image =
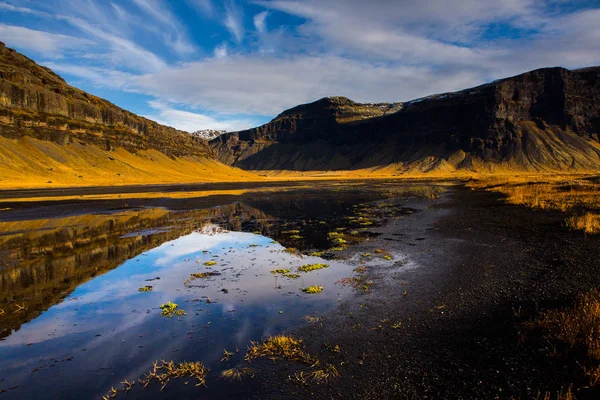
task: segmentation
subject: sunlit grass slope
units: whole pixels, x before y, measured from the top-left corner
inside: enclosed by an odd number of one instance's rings
[[[154,149],[138,151],[135,155],[119,147],[111,152],[92,145],[83,145],[77,142],[67,145],[60,145],[52,142],[39,140],[29,137],[17,140],[0,137],[0,189],[12,188],[82,186],[100,186],[146,184],[244,181],[255,181],[263,179],[258,175],[225,165],[210,158],[196,157],[186,157],[172,158]]]

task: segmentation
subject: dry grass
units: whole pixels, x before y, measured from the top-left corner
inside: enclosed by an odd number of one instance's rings
[[[536,398],[536,400],[575,400],[575,397],[572,391],[572,390],[571,386],[566,392],[561,390],[561,391],[553,395],[552,393],[548,392],[542,394],[540,392]]]
[[[12,140],[0,136],[0,188],[27,188],[89,186],[107,186],[141,184],[211,182],[238,181],[261,181],[266,179],[249,172],[227,166],[209,158],[191,157],[172,158],[156,150],[142,150],[134,154],[121,148],[110,151],[91,145],[81,145],[77,140],[67,146],[28,137],[20,140]]]
[[[579,345],[585,349],[589,359],[600,362],[600,291],[593,291],[581,296],[580,296],[574,308],[567,310],[553,310],[545,313],[535,322],[536,326],[542,328],[547,338],[551,340],[557,340],[566,344],[572,349]]]
[[[260,343],[252,342],[251,343],[245,355],[245,360],[250,361],[253,359],[264,357],[268,358],[274,361],[281,360],[295,361],[313,365],[318,364],[318,360],[314,357],[304,351],[302,344],[302,340],[292,338],[294,337],[283,335],[276,335]]]
[[[225,370],[221,372],[221,378],[228,379],[234,381],[241,381],[243,377],[248,377],[252,378],[255,376],[255,372],[251,368],[245,367],[241,367],[239,368],[233,368]]]
[[[571,214],[566,219],[565,223],[570,229],[583,231],[588,234],[600,233],[600,179],[596,177],[573,175],[560,175],[556,176],[532,176],[494,177],[473,181],[468,185],[473,188],[478,188],[501,193],[506,196],[506,201],[512,204],[524,205],[535,209],[556,210]]]
[[[600,291],[594,290],[579,297],[574,307],[566,310],[554,310],[543,313],[536,321],[528,324],[530,328],[536,328],[541,329],[545,339],[553,343],[562,343],[574,357],[579,358],[578,363],[582,365],[589,379],[592,386],[600,384]]]
[[[201,362],[184,362],[176,363],[173,361],[166,361],[163,360],[154,362],[153,368],[144,378],[140,379],[140,383],[146,387],[153,382],[161,383],[161,390],[163,390],[171,379],[178,378],[192,378],[197,380],[196,386],[206,386],[206,377],[209,371]]]
[[[339,377],[340,375],[335,366],[331,364],[327,364],[323,369],[315,370],[310,373],[311,377],[315,382],[319,383],[326,382],[330,379],[335,377]]]
[[[581,230],[588,234],[596,234],[600,233],[600,214],[594,214],[588,212],[581,216],[576,216],[570,217],[566,219],[566,224],[570,229],[575,230]]]

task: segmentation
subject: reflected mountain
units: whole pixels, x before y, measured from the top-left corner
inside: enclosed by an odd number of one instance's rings
[[[369,229],[384,222],[387,217],[399,215],[411,211],[395,204],[385,204],[385,200],[405,196],[434,197],[440,190],[436,187],[411,186],[410,188],[381,185],[380,190],[363,190],[358,186],[341,187],[334,190],[306,190],[281,193],[266,193],[242,196],[238,201],[202,209],[189,210],[195,199],[187,199],[181,210],[170,210],[158,207],[99,212],[90,214],[70,215],[55,218],[0,222],[0,310],[5,311],[0,320],[0,339],[9,335],[23,324],[34,319],[47,309],[63,300],[78,286],[113,269],[144,252],[200,229],[208,224],[217,224],[229,230],[259,233],[280,242],[284,247],[297,249],[305,253],[339,248],[339,243],[349,244],[361,241],[373,234]],[[341,232],[336,237],[338,244],[332,242],[331,231]],[[324,257],[335,258],[336,252],[325,252]],[[364,205],[376,201],[383,202],[376,207]]]

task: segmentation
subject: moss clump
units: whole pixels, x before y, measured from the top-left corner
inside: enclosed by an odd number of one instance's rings
[[[281,275],[287,278],[294,279],[300,278],[301,276],[300,274],[292,273],[286,273],[284,274]]]
[[[202,279],[214,276],[217,276],[221,274],[217,272],[199,272],[201,273],[196,273],[190,274],[190,280],[198,279]]]
[[[310,253],[309,252],[309,256],[321,257],[323,254],[323,252],[319,251],[314,251]]]
[[[274,269],[276,270],[271,270],[270,273],[275,275],[276,274],[286,274],[292,271],[288,269]]]
[[[334,247],[330,248],[331,251],[335,251],[339,252],[344,250],[346,248],[342,246],[337,246],[339,247]]]
[[[162,385],[161,390],[163,390],[171,379],[176,378],[193,378],[197,380],[196,386],[206,386],[206,377],[209,371],[201,362],[181,362],[176,364],[174,361],[166,361],[156,361],[153,366],[153,369],[140,381],[146,388],[151,382],[156,382]]]
[[[325,268],[327,268],[330,266],[327,264],[322,264],[319,263],[315,264],[310,264],[304,265],[298,268],[298,270],[304,272],[308,272]]]
[[[302,289],[303,292],[309,294],[315,294],[319,293],[323,291],[323,286],[313,285]]]
[[[300,233],[300,230],[286,230],[288,231],[283,231],[280,233],[287,234],[296,234]]]
[[[153,286],[149,285],[142,287],[137,290],[140,292],[149,292],[153,290]]]
[[[181,316],[186,315],[185,311],[178,308],[178,304],[170,302],[167,302],[169,303],[159,305],[161,310],[162,310],[161,315],[170,318],[174,316]]]
[[[340,237],[336,237],[338,238],[333,239],[333,243],[338,244],[346,244],[347,242],[346,240]]]
[[[303,237],[299,235],[292,235],[291,234],[290,239],[294,240],[298,240],[303,239]]]
[[[283,335],[279,335],[270,338],[260,343],[252,342],[245,355],[245,360],[249,361],[256,358],[266,357],[274,361],[279,359],[302,362],[307,364],[314,365],[319,362],[315,358],[304,351],[302,344],[302,340],[292,338],[294,337]]]
[[[203,264],[206,266],[213,266],[217,264],[217,262],[213,261],[208,261]]]

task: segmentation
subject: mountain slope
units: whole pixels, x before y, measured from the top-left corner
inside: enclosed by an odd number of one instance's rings
[[[600,169],[600,66],[573,71],[560,68],[540,69],[463,91],[431,96],[402,104],[394,104],[391,109],[378,115],[365,113],[361,105],[342,98],[324,99],[286,111],[269,123],[254,129],[226,134],[210,142],[220,161],[249,170],[345,170],[390,168],[401,171],[431,171],[450,172],[458,170],[492,171],[509,170],[542,171],[573,169]],[[351,118],[339,118],[345,105],[357,110]]]
[[[105,185],[143,183],[193,182],[223,180],[256,179],[254,175],[225,166],[213,159],[205,140],[136,115],[100,98],[68,85],[62,78],[49,69],[38,64],[0,42],[0,187],[75,185]]]

